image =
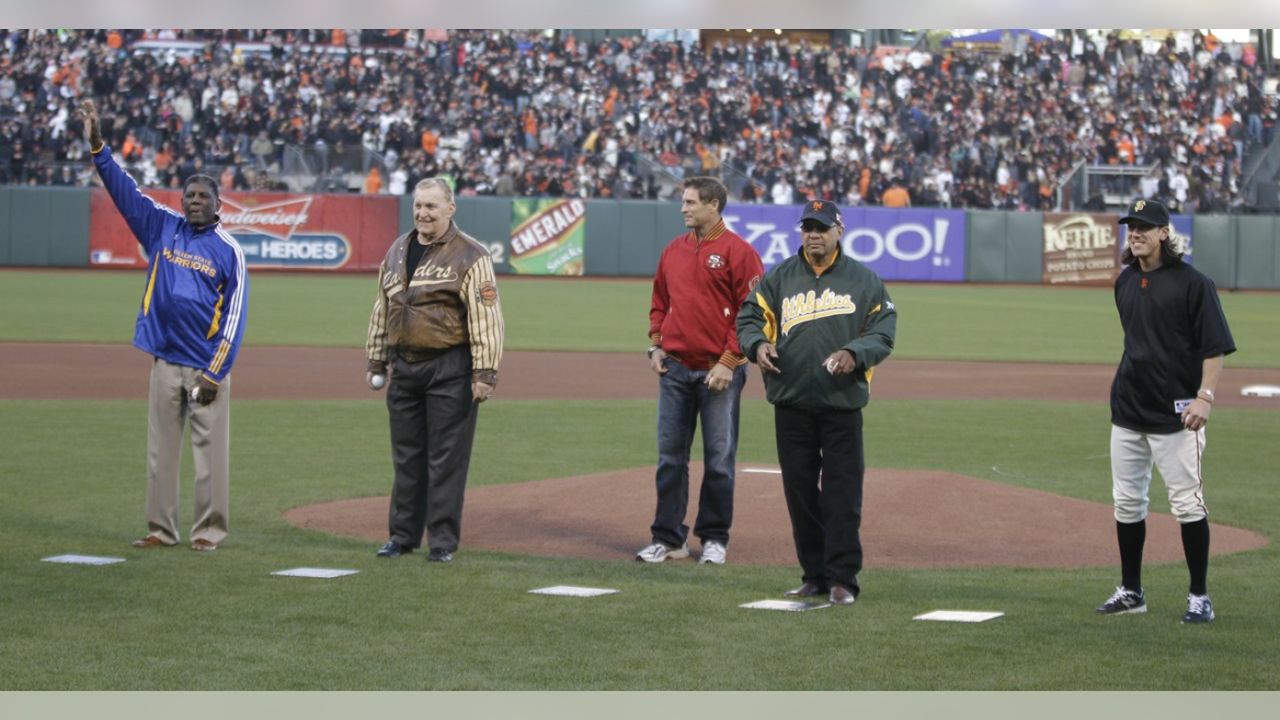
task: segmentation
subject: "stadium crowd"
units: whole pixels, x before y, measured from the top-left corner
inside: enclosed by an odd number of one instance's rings
[[[102,110],[106,140],[145,186],[171,187],[193,172],[214,173],[227,189],[281,189],[292,147],[311,160],[310,170],[360,171],[365,192],[406,193],[419,178],[443,173],[455,178],[458,193],[508,196],[657,197],[661,175],[719,174],[742,201],[790,203],[821,197],[845,205],[936,205],[973,208],[1053,209],[1060,184],[1078,164],[1161,167],[1141,187],[1183,211],[1240,211],[1245,152],[1272,143],[1280,106],[1275,95],[1265,95],[1262,64],[1249,48],[1227,47],[1197,33],[1191,51],[1177,51],[1171,38],[1157,53],[1113,34],[1099,45],[1074,36],[1007,47],[1001,52],[941,49],[884,55],[864,49],[770,38],[700,47],[627,36],[593,43],[546,31],[366,31],[314,30],[144,31],[9,30],[0,34],[0,183],[83,185],[92,177],[74,110],[78,97],[91,96]],[[191,53],[174,50],[185,40]]]

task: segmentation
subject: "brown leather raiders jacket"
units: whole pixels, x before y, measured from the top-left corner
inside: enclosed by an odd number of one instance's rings
[[[366,349],[369,371],[385,372],[390,350],[409,363],[429,359],[452,347],[470,344],[474,380],[495,384],[502,353],[504,329],[493,265],[488,249],[451,223],[449,230],[434,242],[429,243],[418,267],[410,275],[406,267],[409,243],[418,241],[416,228],[397,238],[390,247],[379,269],[379,285],[370,321]]]

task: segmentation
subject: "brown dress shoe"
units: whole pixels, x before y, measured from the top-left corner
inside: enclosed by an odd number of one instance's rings
[[[204,538],[198,538],[192,542],[191,546],[193,550],[207,552],[216,550],[218,546],[214,543]]]
[[[136,540],[131,543],[133,547],[147,549],[154,548],[169,547],[160,537],[153,535],[149,535],[141,539]]]
[[[829,597],[829,601],[834,605],[852,605],[855,601],[855,596],[851,590],[841,585],[833,585],[830,590]]]
[[[784,597],[801,598],[814,597],[822,594],[826,591],[815,583],[805,582],[799,587],[785,592]]]

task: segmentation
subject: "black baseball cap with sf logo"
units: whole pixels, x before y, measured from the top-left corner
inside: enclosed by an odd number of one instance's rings
[[[1158,227],[1168,226],[1170,222],[1169,212],[1161,203],[1151,200],[1138,199],[1131,204],[1127,214],[1119,220],[1119,224],[1129,224],[1133,222],[1137,222]]]

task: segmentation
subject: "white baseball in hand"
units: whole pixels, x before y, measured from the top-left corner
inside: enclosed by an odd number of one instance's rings
[[[381,389],[385,384],[386,380],[386,376],[382,374],[373,374],[370,379],[371,386],[375,389]]]

